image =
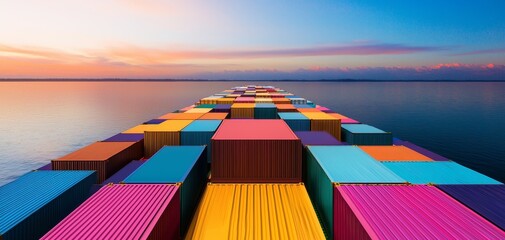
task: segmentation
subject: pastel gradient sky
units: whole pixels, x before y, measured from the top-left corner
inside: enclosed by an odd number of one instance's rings
[[[406,79],[505,80],[505,0],[460,1],[337,1],[260,0],[248,1],[211,0],[201,1],[121,0],[81,1],[75,0],[53,1],[22,0],[18,1],[0,1],[0,78],[174,78],[197,79],[340,79],[345,78],[368,79]]]

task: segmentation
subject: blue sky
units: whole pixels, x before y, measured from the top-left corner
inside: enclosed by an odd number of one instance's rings
[[[131,0],[83,1],[78,0],[56,1],[29,1],[4,1],[0,3],[0,77],[72,77],[108,78],[113,77],[186,78],[267,79],[288,78],[303,79],[334,78],[358,78],[381,79],[391,78],[414,79],[505,79],[505,1],[275,1],[185,1]]]

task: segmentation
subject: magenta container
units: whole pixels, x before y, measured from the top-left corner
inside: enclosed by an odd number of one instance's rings
[[[343,118],[345,119],[341,119],[341,124],[359,124],[360,122],[356,120],[349,118]]]
[[[123,185],[112,185],[104,186],[45,235],[41,239],[163,239],[179,239],[180,235],[179,231],[180,227],[180,195],[179,187],[174,185],[160,184],[127,184]]]
[[[235,99],[234,102],[235,103],[255,103],[255,97],[239,97]]]
[[[459,202],[455,200],[434,186],[418,185],[392,185],[386,186],[374,185],[348,185],[346,186],[337,186],[334,191],[334,239],[505,239],[505,232]]]

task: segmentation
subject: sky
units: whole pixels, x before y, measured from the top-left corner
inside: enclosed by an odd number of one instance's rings
[[[119,78],[267,80],[284,79],[308,79],[451,80],[505,80],[505,0],[460,1],[374,1],[340,1],[258,0],[250,1],[208,0],[195,1],[127,0],[48,1],[26,0],[14,1],[0,0],[0,78]]]

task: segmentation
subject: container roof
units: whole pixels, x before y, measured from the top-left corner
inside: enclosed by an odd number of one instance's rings
[[[192,223],[194,227],[188,231],[187,238],[196,239],[248,239],[248,235],[252,239],[326,239],[309,197],[303,185],[295,184],[212,184],[207,186],[201,205],[207,207],[198,209]]]
[[[501,184],[501,183],[489,177],[451,161],[433,161],[429,162],[382,162],[385,166],[409,182],[416,184],[427,184],[431,183],[438,184]]]
[[[346,130],[347,130],[352,133],[385,133],[385,131],[379,129],[369,125],[365,124],[342,124],[341,127]]]
[[[308,120],[308,118],[304,115],[302,113],[296,112],[279,112],[278,114],[281,119],[288,120]]]
[[[404,146],[360,146],[360,148],[368,154],[375,159],[379,161],[433,161],[432,159],[413,150]]]
[[[212,139],[217,140],[298,140],[296,136],[286,123],[282,120],[262,119],[225,119],[214,135]]]
[[[94,171],[36,171],[25,174],[14,181],[0,187],[0,236],[1,236],[31,215],[69,189],[94,173]]]
[[[343,197],[366,231],[372,239],[498,239],[505,239],[505,233],[457,201],[451,198],[435,187],[431,186],[372,186],[363,185],[359,186],[338,186],[337,190]]]
[[[162,119],[179,120],[192,120],[197,119],[202,116],[205,112],[192,113],[188,113],[184,112],[185,113],[169,113],[162,116],[158,117],[158,119]]]
[[[183,182],[202,154],[205,149],[205,146],[165,146],[157,152],[145,163],[127,177],[124,181],[126,183],[178,183]]]
[[[83,161],[103,161],[107,160],[111,157],[124,150],[134,144],[136,142],[95,142],[78,150],[66,155],[56,159],[55,161],[70,161],[74,160]]]
[[[302,112],[302,114],[306,116],[308,118],[312,120],[338,120],[338,119],[326,113],[322,112]]]
[[[298,138],[300,138],[303,145],[342,145],[343,143],[337,140],[337,139],[327,132],[323,131],[296,131],[295,134],[296,134]]]
[[[205,114],[197,120],[220,120],[225,119],[228,115],[228,113],[224,112],[210,112],[212,113],[207,113]]]
[[[355,146],[308,146],[309,153],[315,158],[332,182],[339,183],[405,183],[406,181],[385,167],[379,162],[373,159],[359,148]]]
[[[256,103],[255,106],[255,108],[276,108],[276,105],[272,103]]]
[[[183,129],[182,132],[215,132],[221,123],[221,120],[195,120]]]
[[[147,239],[151,231],[158,222],[160,217],[168,204],[174,197],[180,187],[172,185],[160,184],[127,184],[125,185],[118,185],[104,186],[44,236],[42,239],[100,239],[106,236],[117,236],[117,238]]]
[[[142,133],[127,134],[123,133],[120,133],[104,140],[102,141],[105,142],[136,142],[140,141],[144,139],[144,134]]]

